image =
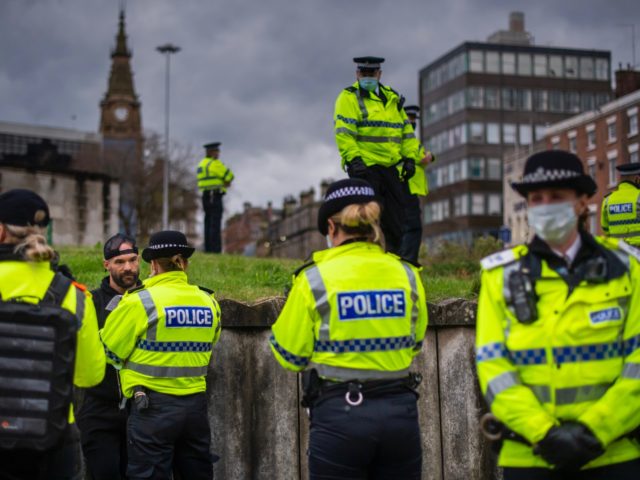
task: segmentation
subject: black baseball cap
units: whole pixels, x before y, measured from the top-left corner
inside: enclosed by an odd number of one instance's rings
[[[50,218],[49,209],[44,199],[34,192],[26,189],[13,189],[0,194],[0,223],[18,226],[34,226],[45,227],[49,224]]]
[[[138,249],[134,238],[128,235],[122,233],[118,233],[111,237],[105,242],[103,250],[104,254],[104,259],[108,260],[117,256],[127,254],[138,254]],[[125,243],[131,244],[132,248],[120,250],[121,245]]]

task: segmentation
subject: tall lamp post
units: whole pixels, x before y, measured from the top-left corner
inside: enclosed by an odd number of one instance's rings
[[[156,48],[157,51],[165,55],[166,59],[165,101],[165,156],[163,166],[163,194],[162,217],[162,229],[167,230],[169,226],[169,122],[170,100],[170,55],[180,51],[180,47],[167,43]]]

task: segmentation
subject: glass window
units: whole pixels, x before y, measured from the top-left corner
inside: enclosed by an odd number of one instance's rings
[[[449,165],[450,173],[451,183],[455,183],[460,181],[461,179],[460,170],[461,168],[459,160],[455,162],[453,162]]]
[[[449,218],[450,214],[450,204],[448,199],[441,201],[442,207],[442,215],[441,220],[443,220]]]
[[[467,159],[462,159],[460,162],[460,180],[465,180],[469,178],[468,169],[468,163]]]
[[[472,157],[468,159],[469,171],[469,177],[475,179],[484,179],[484,158],[480,157]]]
[[[562,56],[556,55],[549,55],[549,76],[554,77],[564,77]]]
[[[483,108],[484,104],[484,99],[483,97],[484,93],[482,87],[470,87],[467,89],[468,95],[468,106],[472,108]]]
[[[596,94],[596,103],[595,107],[597,108],[609,102],[610,98],[610,97],[609,93],[603,92]]]
[[[469,196],[465,194],[466,195],[461,195],[454,197],[454,216],[463,216],[468,215],[469,209]]]
[[[500,125],[497,123],[486,123],[486,131],[487,143],[492,144],[500,144]]]
[[[500,108],[498,93],[498,89],[493,87],[485,87],[485,108],[496,109]]]
[[[638,134],[638,113],[637,108],[635,111],[630,113],[628,111],[628,136],[633,136]]]
[[[541,112],[546,112],[548,109],[548,92],[545,90],[533,90],[533,110]]]
[[[595,78],[598,80],[609,80],[609,60],[605,58],[595,58]]]
[[[484,72],[483,63],[483,51],[471,50],[469,53],[469,70],[472,72]]]
[[[594,162],[588,165],[588,173],[595,181],[596,177],[596,163]]]
[[[465,98],[463,89],[457,92],[451,95],[450,100],[450,105],[449,114],[456,112],[465,108],[464,102]]]
[[[571,56],[566,56],[565,59],[565,66],[564,73],[567,78],[578,78],[578,61],[577,57]]]
[[[591,149],[595,148],[596,144],[596,133],[595,129],[591,130],[587,130],[587,149]]]
[[[617,156],[612,156],[610,157],[609,158],[609,186],[611,187],[616,185],[617,181],[617,174],[616,170]]]
[[[502,177],[502,164],[501,159],[497,158],[488,158],[487,161],[487,178],[493,180],[500,180]]]
[[[502,74],[516,74],[516,68],[515,53],[502,52]]]
[[[639,158],[639,154],[638,150],[636,150],[632,152],[629,152],[629,163],[637,163],[640,161]]]
[[[485,63],[486,61],[485,70],[488,73],[500,73],[500,57],[498,52],[487,51],[485,54]]]
[[[594,97],[593,93],[589,92],[585,92],[583,91],[580,96],[581,98],[581,110],[584,111],[589,111],[594,109]]]
[[[527,53],[518,53],[517,57],[518,71],[518,75],[525,75],[530,76],[532,73],[531,55]]]
[[[537,141],[541,140],[545,137],[547,129],[547,125],[536,125],[535,128],[535,140]]]
[[[578,92],[572,91],[574,92],[565,92],[564,98],[565,102],[565,112],[569,112],[574,113],[580,112],[580,97]]]
[[[511,124],[505,123],[503,126],[503,143],[510,144],[517,144],[517,136],[516,134],[517,130],[515,124]]]
[[[617,137],[616,132],[616,121],[608,123],[607,128],[608,142],[612,142],[616,140]]]
[[[520,133],[519,131],[520,139],[520,143],[524,145],[528,145],[531,144],[532,138],[532,126],[528,124],[521,124],[519,125]]]
[[[591,57],[580,57],[580,79],[594,79],[594,59]]]
[[[527,89],[516,89],[516,105],[518,110],[525,111],[531,111],[531,90]]]
[[[472,200],[471,203],[471,215],[481,215],[485,214],[485,199],[483,194],[475,193],[471,195]]]
[[[547,56],[542,54],[534,54],[534,76],[548,76]]]
[[[484,124],[481,122],[471,122],[470,125],[470,143],[485,143],[484,136]]]
[[[563,112],[563,92],[561,91],[553,90],[549,92],[549,111],[554,112]]]
[[[516,110],[516,89],[512,88],[502,88],[502,105],[503,109],[508,110]]]
[[[569,137],[569,151],[573,153],[576,153],[577,151],[577,137],[575,136],[571,137]]]
[[[499,194],[488,194],[488,209],[487,213],[490,215],[502,215],[502,196]]]

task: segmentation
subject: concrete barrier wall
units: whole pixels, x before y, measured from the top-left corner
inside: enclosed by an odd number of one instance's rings
[[[250,306],[227,300],[221,301],[223,316],[223,330],[220,343],[214,348],[208,379],[209,409],[212,434],[212,450],[222,457],[214,466],[215,479],[256,479],[307,480],[308,421],[306,414],[300,407],[300,387],[299,376],[280,367],[272,356],[268,344],[270,329],[284,303],[284,298],[275,298]],[[478,431],[478,419],[483,409],[474,366],[475,302],[455,299],[429,306],[429,328],[423,351],[414,364],[414,369],[421,372],[424,378],[420,389],[419,409],[423,443],[423,480],[486,480],[500,478],[493,455]]]

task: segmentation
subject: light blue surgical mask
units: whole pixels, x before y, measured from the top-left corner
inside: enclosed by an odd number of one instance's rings
[[[371,92],[375,91],[378,87],[378,81],[376,78],[372,77],[363,77],[359,79],[359,83],[360,87],[366,90]]]
[[[539,205],[529,208],[527,212],[528,222],[536,235],[552,246],[562,245],[576,228],[578,220],[574,207],[574,201],[563,202]]]

